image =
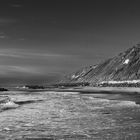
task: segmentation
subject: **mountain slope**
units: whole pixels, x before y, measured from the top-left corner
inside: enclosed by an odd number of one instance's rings
[[[71,82],[69,83],[76,82],[88,82],[92,84],[99,83],[105,81],[111,81],[136,80],[140,79],[140,44],[137,44],[137,45],[129,49],[122,53],[121,53],[117,56],[107,60],[97,65],[86,67],[76,72],[66,76],[61,82]]]

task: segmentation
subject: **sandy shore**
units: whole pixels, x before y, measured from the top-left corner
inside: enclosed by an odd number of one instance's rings
[[[82,94],[87,93],[91,94],[94,93],[105,93],[109,94],[113,93],[116,94],[114,93],[118,94],[117,93],[121,94],[119,93],[124,94],[122,93],[129,94],[140,94],[140,88],[132,87],[78,87],[74,88],[60,88],[44,89],[17,89],[17,91],[32,92],[41,92],[45,91],[43,92],[48,91],[63,92],[75,92],[84,93]],[[2,92],[1,95],[6,93],[4,92]]]
[[[52,91],[63,92],[73,92],[88,93],[111,93],[109,94],[113,93],[117,93],[115,94],[120,93],[125,93],[132,94],[136,93],[134,94],[140,93],[140,88],[130,87],[85,87],[81,88],[77,88],[65,89],[56,89]]]

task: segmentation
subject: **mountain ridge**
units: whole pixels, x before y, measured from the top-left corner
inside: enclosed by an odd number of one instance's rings
[[[60,82],[67,83],[73,83],[84,82],[88,82],[92,85],[103,82],[104,81],[120,81],[135,80],[139,80],[140,78],[140,44],[137,44],[137,45],[130,48],[123,52],[112,58],[110,58],[96,65],[90,66],[80,69],[80,70],[73,73],[65,76],[63,80]]]

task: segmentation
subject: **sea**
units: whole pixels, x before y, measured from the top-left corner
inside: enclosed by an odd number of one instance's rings
[[[8,96],[19,105],[19,107],[10,109],[4,110],[0,112],[0,140],[140,140],[140,94],[117,94],[111,93],[113,94],[98,93],[82,94],[78,92],[66,92],[44,91],[12,91],[2,92],[0,94],[2,96]]]

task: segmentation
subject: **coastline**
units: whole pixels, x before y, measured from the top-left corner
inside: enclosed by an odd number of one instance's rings
[[[140,106],[140,88],[130,87],[82,87],[84,88],[76,89],[60,89],[54,90],[52,91],[59,92],[73,92],[83,95],[81,94],[85,95],[89,95],[88,94],[93,97],[96,98],[106,99],[110,100],[114,100],[131,101],[136,103],[134,104],[139,104]]]
[[[11,91],[22,91],[37,92],[49,91],[62,92],[73,92],[88,93],[92,93],[90,94],[95,93],[126,93],[131,94],[132,92],[132,94],[136,93],[140,94],[140,87],[77,87],[75,88],[52,88],[46,89],[48,88],[44,89],[15,89],[17,90],[12,89]],[[4,93],[6,92],[1,92]]]
[[[120,95],[120,93],[124,94],[122,93],[127,94],[140,94],[140,88],[132,87],[84,87],[80,88],[76,88],[60,89],[54,89],[49,91],[64,92],[75,92],[84,93],[82,94],[87,93],[91,94],[94,93],[106,93],[110,94],[108,93],[113,94],[113,93],[117,94],[119,93]]]

